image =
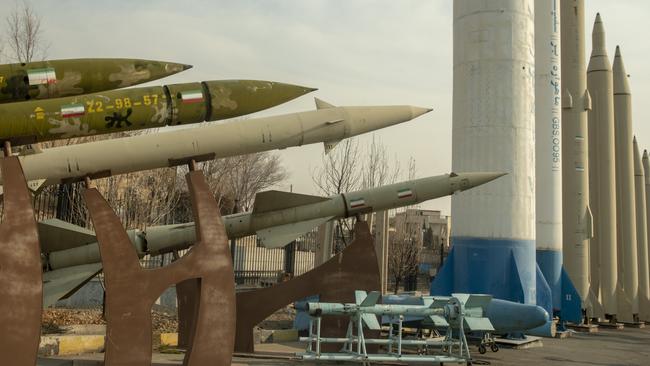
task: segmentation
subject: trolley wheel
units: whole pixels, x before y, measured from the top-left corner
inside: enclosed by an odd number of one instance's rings
[[[499,351],[499,346],[497,344],[493,343],[490,347],[492,352],[496,352],[495,353]]]
[[[485,354],[487,351],[486,347],[483,345],[479,345],[478,350],[480,354]]]

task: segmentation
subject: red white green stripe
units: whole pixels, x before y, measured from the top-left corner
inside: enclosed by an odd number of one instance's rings
[[[353,208],[357,208],[365,206],[365,200],[362,198],[358,198],[360,199],[354,199],[350,201],[350,207]]]
[[[43,68],[39,69],[35,69],[27,70],[28,79],[29,81],[29,85],[46,85],[56,83],[56,74],[54,68]]]
[[[398,198],[401,199],[411,197],[413,196],[413,193],[411,189],[407,188],[405,189],[399,190],[397,196],[398,194]]]
[[[202,102],[204,98],[203,99],[203,94],[201,90],[190,90],[188,91],[182,91],[181,94],[181,99],[183,103],[193,103]]]
[[[83,104],[77,103],[73,103],[75,104],[62,105],[61,108],[61,114],[63,118],[66,118],[82,116],[85,114],[85,108]]]

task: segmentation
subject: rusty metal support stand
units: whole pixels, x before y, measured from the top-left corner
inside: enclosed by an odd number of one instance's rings
[[[201,172],[194,170],[186,175],[196,224],[197,242],[186,255],[166,267],[146,270],[140,267],[139,259],[120,221],[96,188],[85,189],[84,195],[95,229],[103,263],[106,287],[106,309],[107,325],[105,366],[147,366],[151,364],[152,327],[150,314],[152,304],[167,287],[176,284],[183,285],[192,281],[199,292],[197,303],[191,308],[195,311],[189,334],[189,344],[183,364],[192,366],[207,365],[230,365],[234,345],[235,323],[235,293],[233,269],[229,254],[225,229],[217,205]],[[219,318],[214,315],[217,310],[220,314]]]
[[[320,302],[354,302],[354,291],[360,289],[378,292],[381,288],[378,262],[372,239],[367,223],[359,221],[355,225],[353,242],[342,251],[320,266],[298,277],[271,287],[237,294],[237,331],[235,348],[236,352],[254,353],[254,345],[253,328],[276,311],[293,302],[314,295],[320,295]],[[328,320],[324,324],[322,332],[324,337],[340,337],[344,334],[348,324],[348,319],[343,317],[333,317],[327,316]],[[336,351],[340,346],[331,343],[323,351],[331,350]]]
[[[5,140],[4,147],[4,158],[0,159],[4,189],[4,220],[0,226],[0,361],[15,366],[35,366],[39,344],[43,295],[40,250],[37,225],[32,204],[32,200],[18,157],[11,157],[11,145]]]

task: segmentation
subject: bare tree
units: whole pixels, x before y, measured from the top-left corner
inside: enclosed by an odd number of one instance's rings
[[[247,210],[251,208],[256,194],[277,184],[286,179],[287,173],[281,165],[281,161],[279,155],[267,152],[250,154],[227,158],[225,165],[231,169],[225,178],[225,186],[226,190],[242,209]]]
[[[49,46],[43,37],[43,33],[41,27],[41,19],[29,2],[25,1],[16,5],[12,13],[6,18],[7,26],[7,39],[9,52],[8,57],[13,61],[24,63],[30,62],[35,59],[41,59],[45,57]]]
[[[325,195],[334,195],[355,190],[360,188],[362,179],[361,170],[362,163],[359,158],[359,145],[357,139],[352,138],[346,140],[330,152],[322,157],[322,166],[318,169],[312,172],[312,179],[317,188]]]
[[[390,235],[389,257],[388,261],[389,273],[394,282],[394,293],[398,292],[400,284],[407,278],[417,273],[420,253],[420,248],[418,244],[418,237],[421,233],[419,225],[408,222],[408,217],[405,211],[399,221],[396,218],[395,231]]]

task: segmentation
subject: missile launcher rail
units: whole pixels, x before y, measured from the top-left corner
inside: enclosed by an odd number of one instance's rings
[[[491,295],[477,295],[455,294],[450,297],[436,297],[424,306],[410,305],[387,305],[377,304],[380,295],[377,291],[366,295],[365,291],[355,291],[356,304],[308,303],[307,308],[310,315],[309,333],[308,337],[301,337],[299,341],[308,343],[306,351],[297,355],[307,360],[348,361],[365,362],[369,361],[434,362],[441,363],[448,362],[472,364],[465,331],[489,331],[494,329],[484,314],[487,305],[491,300]],[[403,332],[405,315],[416,315],[429,316],[434,323],[447,327],[446,335],[442,337],[432,337],[421,339],[404,339]],[[345,337],[325,337],[321,335],[322,315],[348,316],[349,320]],[[364,327],[371,330],[382,330],[376,316],[388,316],[390,320],[386,338],[365,338]],[[340,353],[321,353],[323,343],[334,343],[343,344]],[[386,347],[387,353],[368,353],[367,345],[381,345]],[[417,354],[404,353],[404,346],[417,346],[421,352]]]

